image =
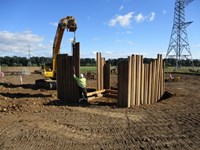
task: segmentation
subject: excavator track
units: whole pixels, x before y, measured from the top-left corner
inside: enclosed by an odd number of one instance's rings
[[[35,83],[36,87],[41,89],[41,88],[49,90],[56,90],[56,84],[57,86],[56,80],[47,79],[49,80],[47,80],[43,79],[39,79],[35,81]]]

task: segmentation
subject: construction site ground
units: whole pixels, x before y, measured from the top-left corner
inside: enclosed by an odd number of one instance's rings
[[[13,149],[18,150],[45,150],[94,149],[139,149],[143,150],[150,149],[157,149],[196,150],[200,149],[200,76],[194,75],[180,75],[181,79],[176,82],[170,81],[165,84],[165,94],[162,101],[152,105],[148,105],[130,108],[118,108],[116,105],[116,99],[102,97],[90,101],[89,104],[77,104],[67,105],[58,100],[56,94],[56,90],[37,89],[34,84],[36,79],[42,78],[42,75],[36,74],[30,75],[23,75],[23,84],[20,84],[19,75],[6,75],[0,82],[0,149],[3,150]],[[88,87],[95,87],[95,80],[88,80]],[[112,76],[112,84],[116,86],[116,76]]]

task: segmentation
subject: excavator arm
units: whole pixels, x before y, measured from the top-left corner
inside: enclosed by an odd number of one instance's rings
[[[53,44],[53,48],[52,65],[50,66],[45,66],[44,69],[44,78],[48,78],[55,79],[56,77],[56,57],[58,53],[59,55],[60,51],[60,47],[63,36],[65,29],[70,32],[74,32],[74,36],[75,36],[75,32],[77,28],[77,26],[75,18],[72,16],[68,16],[66,17],[61,19],[59,23],[58,24],[57,30],[56,33]],[[75,37],[74,38],[75,40]]]
[[[56,57],[60,52],[60,47],[62,40],[65,29],[69,32],[74,32],[74,43],[75,41],[75,32],[77,28],[77,26],[75,18],[72,16],[68,16],[64,18],[63,18],[59,21],[55,37],[54,38],[53,46],[52,63],[44,65],[43,72],[44,70],[44,79],[42,79],[36,80],[36,86],[40,88],[51,89],[56,89]]]

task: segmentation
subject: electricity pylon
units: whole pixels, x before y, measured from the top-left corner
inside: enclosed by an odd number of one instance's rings
[[[174,15],[173,26],[170,39],[169,46],[167,51],[166,58],[176,58],[176,67],[177,69],[180,68],[180,60],[183,59],[190,59],[193,65],[192,55],[190,50],[187,33],[186,31],[186,27],[192,23],[192,21],[190,22],[186,22],[185,19],[185,8],[194,0],[176,0],[175,3]]]

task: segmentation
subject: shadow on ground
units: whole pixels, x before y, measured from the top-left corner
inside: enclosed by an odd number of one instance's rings
[[[168,99],[176,95],[177,94],[172,93],[168,91],[165,91],[163,95],[159,101],[160,102]]]
[[[52,95],[51,94],[47,95],[41,94],[36,94],[22,93],[12,93],[6,92],[8,93],[0,93],[0,95],[5,96],[3,97],[16,98],[26,98],[24,97],[31,98],[40,98],[38,97],[42,98],[47,97],[51,97]]]
[[[56,99],[58,100],[55,100],[48,102],[43,105],[48,106],[68,106],[79,107],[83,107],[98,106],[104,106],[115,107],[117,106],[117,102],[116,101],[110,102],[102,101],[98,100],[98,101],[93,100],[89,102],[72,102],[74,103],[67,102],[60,100]]]
[[[26,89],[30,89],[35,90],[39,89],[34,85],[36,84],[13,84],[8,82],[6,83],[0,83],[0,85],[1,85],[7,88],[16,88],[20,87]]]

